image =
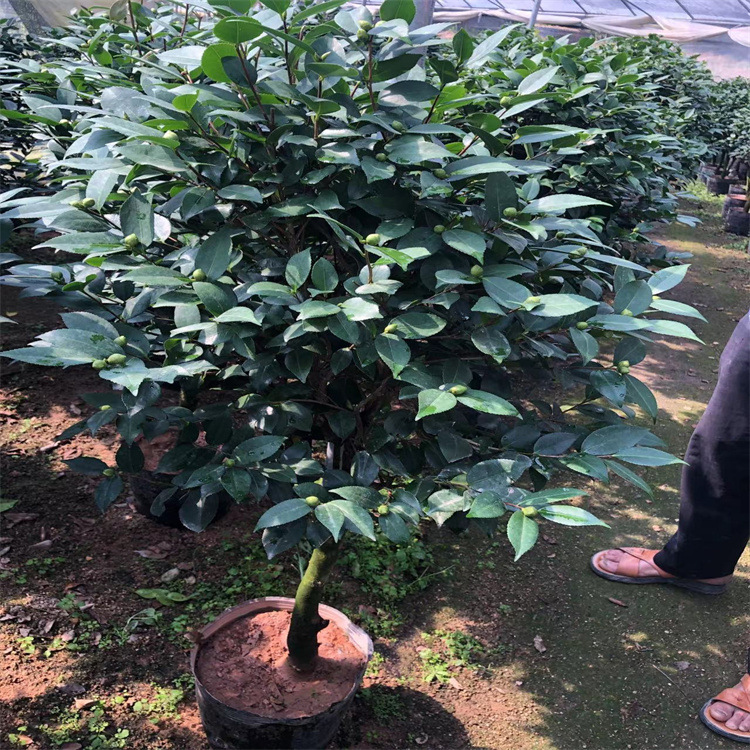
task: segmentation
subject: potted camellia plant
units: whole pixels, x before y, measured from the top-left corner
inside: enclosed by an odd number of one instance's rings
[[[117,83],[77,104],[75,90],[100,73],[65,64],[70,83],[61,100],[30,98],[28,120],[49,133],[51,108],[69,123],[42,161],[60,188],[43,198],[14,191],[0,197],[0,221],[56,233],[40,245],[66,253],[58,265],[28,263],[12,256],[2,282],[60,301],[64,327],[43,333],[29,346],[2,355],[39,366],[92,366],[113,390],[85,397],[98,410],[63,436],[112,426],[121,437],[114,466],[86,456],[68,461],[74,469],[102,477],[95,500],[104,512],[124,490],[124,475],[138,476],[158,444],[153,470],[162,484],[149,509],[157,516],[172,502],[184,526],[200,532],[214,519],[225,497],[264,504],[257,526],[269,558],[300,544],[312,552],[294,600],[262,600],[241,605],[207,627],[192,657],[205,728],[214,747],[324,747],[357,688],[372,649],[368,637],[337,611],[323,605],[324,586],[347,535],[383,536],[400,545],[424,519],[461,532],[471,525],[490,535],[503,524],[518,559],[535,545],[541,520],[570,525],[602,524],[582,506],[565,502],[586,493],[559,483],[560,474],[607,481],[611,472],[649,492],[648,485],[628,466],[676,463],[632,408],[656,418],[654,395],[631,371],[643,358],[650,333],[695,338],[687,325],[655,318],[659,310],[698,315],[690,307],[659,298],[683,278],[687,266],[668,266],[654,272],[613,252],[598,232],[609,206],[552,180],[555,151],[512,150],[504,120],[537,101],[558,72],[521,63],[499,92],[470,93],[511,29],[504,29],[476,45],[465,31],[443,39],[444,24],[409,30],[415,9],[409,0],[385,0],[377,24],[366,7],[337,11],[341,1],[291,6],[289,0],[263,0],[264,9],[219,0],[197,26],[161,7],[111,16],[112,49],[126,27],[135,39]],[[566,406],[547,401],[528,373],[554,373],[578,395]],[[584,155],[589,132],[570,127],[566,135]],[[497,115],[485,113],[493,96]]]

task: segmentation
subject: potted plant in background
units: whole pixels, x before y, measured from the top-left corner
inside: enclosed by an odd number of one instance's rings
[[[505,155],[513,138],[503,120],[552,82],[558,70],[518,64],[511,91],[474,93],[477,78],[512,29],[504,29],[476,45],[463,30],[450,41],[437,36],[447,25],[408,30],[415,10],[410,2],[385,0],[377,24],[365,7],[335,12],[341,1],[294,7],[286,0],[266,0],[260,12],[221,3],[199,28],[170,24],[178,44],[137,58],[154,12],[141,7],[133,20],[132,70],[80,108],[74,92],[86,74],[71,70],[71,94],[55,104],[72,130],[45,158],[45,167],[62,185],[44,199],[11,191],[0,197],[1,219],[58,233],[40,245],[80,256],[54,265],[28,264],[13,257],[3,281],[62,302],[64,328],[43,333],[32,345],[2,355],[41,366],[90,365],[115,389],[86,397],[99,410],[63,437],[112,425],[121,437],[114,467],[86,456],[69,462],[77,470],[102,477],[95,499],[104,512],[124,489],[123,475],[142,472],[148,445],[165,438],[156,469],[165,485],[151,504],[156,516],[173,500],[183,524],[200,532],[215,518],[224,496],[269,505],[256,524],[269,558],[299,545],[312,553],[294,600],[264,600],[233,610],[208,627],[192,657],[209,741],[217,747],[322,747],[330,739],[363,674],[372,644],[340,613],[321,606],[325,584],[347,534],[385,537],[399,545],[425,518],[460,532],[472,526],[491,534],[504,522],[517,559],[536,544],[540,519],[568,525],[602,524],[589,511],[566,501],[587,493],[555,484],[561,472],[607,481],[611,472],[648,492],[648,485],[628,466],[676,463],[646,426],[632,424],[635,405],[656,418],[654,395],[629,370],[644,358],[649,333],[695,338],[687,325],[654,318],[659,309],[699,317],[692,308],[660,299],[684,277],[685,265],[650,271],[612,251],[597,231],[608,206],[551,177],[555,150]],[[554,374],[578,395],[567,407],[537,397],[528,375],[531,370]],[[567,134],[584,151],[591,133],[572,127]],[[180,400],[163,395],[162,385],[179,387]],[[43,129],[51,127],[38,110],[28,116]],[[481,111],[495,98],[498,115]]]

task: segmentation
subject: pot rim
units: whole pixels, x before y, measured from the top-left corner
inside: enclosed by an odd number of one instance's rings
[[[246,616],[253,616],[271,611],[292,611],[295,600],[288,597],[261,597],[245,601],[223,612],[198,631],[202,640],[192,648],[190,654],[190,667],[197,688],[212,700],[237,714],[256,718],[268,722],[276,722],[286,724],[304,724],[325,713],[335,711],[338,707],[349,703],[360,686],[366,670],[374,652],[373,640],[364,630],[352,622],[344,613],[326,604],[319,604],[319,611],[322,616],[331,620],[342,629],[350,641],[365,658],[354,680],[352,687],[342,699],[332,704],[324,710],[310,716],[294,718],[277,718],[265,716],[229,706],[206,689],[198,676],[196,667],[199,654],[204,642],[213,635],[233,622]],[[252,605],[267,605],[257,608]]]

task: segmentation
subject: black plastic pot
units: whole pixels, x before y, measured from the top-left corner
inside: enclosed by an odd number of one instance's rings
[[[722,217],[726,219],[727,214],[734,209],[743,209],[746,201],[746,196],[743,194],[729,194],[725,199],[722,210]]]
[[[172,475],[146,471],[143,471],[129,479],[133,498],[132,507],[140,514],[159,524],[174,528],[185,528],[179,517],[179,511],[184,499],[184,492],[177,492],[164,503],[164,509],[162,513],[157,515],[152,512],[153,502],[160,493],[171,486]],[[232,498],[226,493],[221,492],[220,496],[218,510],[212,522],[218,520],[227,513],[232,504]]]
[[[717,195],[725,195],[728,193],[730,186],[735,183],[729,180],[716,177],[711,177],[707,183],[707,188],[710,193]]]
[[[727,232],[741,236],[748,236],[750,233],[750,214],[745,211],[741,208],[732,208],[726,214],[724,222],[724,227]]]
[[[363,665],[347,696],[323,712],[313,716],[295,719],[268,718],[227,706],[207,691],[198,678],[196,669],[201,649],[200,643],[191,651],[190,664],[195,680],[197,701],[203,725],[211,748],[215,750],[257,750],[288,749],[323,750],[333,738],[362,681],[367,665],[373,653],[373,644],[368,635],[341,612],[326,605],[320,605],[320,613],[322,617],[333,622],[347,634],[352,644],[363,654]],[[267,597],[246,602],[225,612],[201,631],[201,642],[236,620],[270,611],[292,611],[295,600],[282,597]]]

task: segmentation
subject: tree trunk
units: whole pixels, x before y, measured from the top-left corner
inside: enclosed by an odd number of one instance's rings
[[[327,579],[338,557],[339,545],[330,538],[313,552],[304,575],[297,590],[287,642],[289,654],[289,662],[293,668],[300,672],[309,672],[314,669],[318,653],[318,645],[317,634],[328,625],[328,621],[321,618],[318,609]]]

